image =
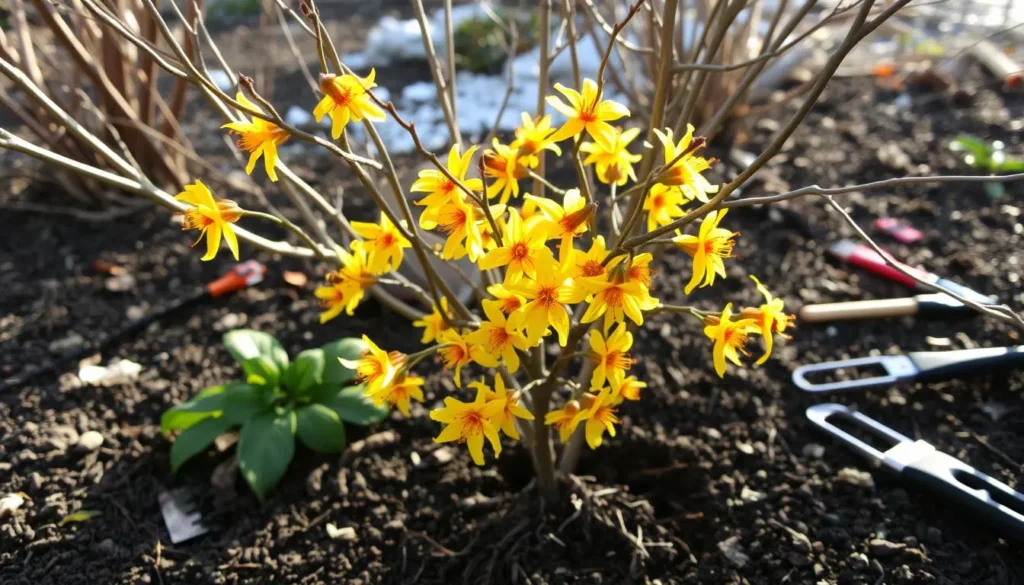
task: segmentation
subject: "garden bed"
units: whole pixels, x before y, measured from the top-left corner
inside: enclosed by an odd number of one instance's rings
[[[103,363],[117,356],[143,365],[138,381],[110,387],[82,386],[72,366],[0,394],[0,493],[23,491],[30,499],[12,518],[0,520],[0,582],[7,583],[580,583],[949,583],[1008,584],[1024,580],[1024,551],[998,539],[983,525],[925,494],[913,491],[813,430],[802,413],[809,404],[833,400],[849,404],[913,438],[922,438],[1014,487],[1024,476],[1024,377],[1020,373],[818,397],[799,392],[788,380],[794,366],[867,353],[1021,344],[1009,327],[973,316],[951,321],[865,321],[828,326],[800,326],[763,368],[733,369],[720,381],[710,365],[710,344],[693,322],[672,315],[654,315],[634,346],[637,375],[649,384],[640,402],[625,404],[620,435],[581,460],[580,482],[565,488],[577,504],[542,511],[531,496],[529,459],[509,440],[498,463],[477,469],[460,446],[432,444],[439,427],[425,413],[454,389],[438,371],[427,377],[426,403],[362,432],[350,427],[350,442],[366,441],[338,458],[300,451],[281,484],[260,504],[236,474],[216,472],[229,455],[204,454],[174,477],[169,470],[169,441],[159,434],[159,414],[205,387],[235,377],[235,366],[218,341],[224,329],[243,325],[272,333],[291,351],[367,332],[382,348],[416,351],[419,332],[370,301],[354,315],[320,327],[312,291],[322,267],[256,255],[272,267],[266,283],[239,295],[179,312],[103,354]],[[203,264],[165,213],[157,211],[105,224],[10,213],[0,219],[0,378],[49,359],[55,341],[96,336],[217,276],[227,261]],[[980,88],[967,108],[956,96],[919,95],[903,110],[868,80],[836,80],[789,146],[741,196],[778,192],[780,183],[837,185],[902,175],[965,172],[945,146],[960,131],[1002,140],[1019,153],[1024,99]],[[979,185],[949,184],[842,196],[863,226],[880,215],[905,218],[926,233],[926,240],[912,247],[881,240],[895,255],[1021,307],[1023,303],[1024,198],[1016,185],[1003,200],[989,201]],[[745,275],[753,271],[794,311],[801,303],[906,296],[908,291],[825,257],[827,243],[853,233],[818,200],[791,200],[781,223],[757,207],[731,211],[729,224],[742,233],[727,278],[710,294],[699,292],[690,299],[711,309],[721,297],[748,304],[758,300]],[[192,493],[211,532],[186,544],[170,545],[156,496],[169,487]],[[670,255],[654,280],[653,295],[679,304],[691,261]],[[124,267],[132,281],[124,292],[108,291],[95,260]],[[757,152],[773,132],[770,120],[745,131],[751,143],[739,147]],[[313,278],[302,289],[283,283],[281,269],[303,270]],[[75,445],[76,435],[99,430],[105,442],[91,452]],[[56,525],[63,516],[82,508],[101,512],[84,523]],[[326,524],[354,527],[355,540],[331,540]],[[893,146],[907,155],[912,166],[900,169],[900,158],[875,154]],[[325,164],[321,181],[351,181]],[[360,208],[355,187],[348,189],[347,210]]]

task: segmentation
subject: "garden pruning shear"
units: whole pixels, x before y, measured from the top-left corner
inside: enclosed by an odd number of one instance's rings
[[[792,380],[801,390],[809,392],[829,392],[891,385],[905,381],[918,381],[923,382],[943,380],[1002,369],[1024,367],[1024,345],[1020,346],[927,352],[910,352],[904,355],[875,356],[834,361],[800,366],[793,371]],[[832,382],[816,383],[809,380],[806,375],[860,369],[873,366],[884,368],[885,374],[870,377]]]
[[[876,461],[894,471],[907,481],[963,506],[999,529],[1008,536],[1024,542],[1024,494],[1015,491],[1003,483],[942,452],[923,440],[913,440],[860,413],[839,404],[819,404],[807,408],[806,415],[810,421],[825,432],[842,441],[863,456]],[[893,445],[883,452],[869,445],[838,426],[840,420],[845,427],[858,430],[888,441]]]

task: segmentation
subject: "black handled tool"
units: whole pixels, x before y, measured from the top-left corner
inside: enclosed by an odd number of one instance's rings
[[[921,489],[928,490],[961,506],[968,512],[986,521],[1007,536],[1024,543],[1024,494],[1015,491],[1006,485],[962,462],[937,450],[930,444],[921,440],[914,441],[866,416],[839,404],[818,404],[807,409],[806,414],[810,421],[829,434],[842,441],[863,456],[878,461]],[[893,446],[883,453],[836,426],[833,421],[837,418],[891,442]]]
[[[924,382],[949,379],[1002,369],[1024,367],[1024,346],[928,352],[910,352],[905,355],[866,357],[804,365],[794,369],[792,376],[793,382],[802,390],[809,392],[828,392],[890,385],[903,381],[920,381]],[[813,383],[807,379],[807,374],[862,368],[868,366],[880,366],[886,371],[886,375],[835,382]]]

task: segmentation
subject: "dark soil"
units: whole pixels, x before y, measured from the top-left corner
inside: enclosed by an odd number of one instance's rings
[[[5,584],[182,583],[840,583],[1012,584],[1024,581],[1024,553],[960,511],[870,465],[812,429],[803,416],[807,405],[833,400],[851,404],[908,436],[922,439],[1011,485],[1020,485],[1024,458],[1024,378],[1018,373],[820,397],[798,392],[788,378],[793,367],[820,360],[879,353],[1021,343],[1009,326],[980,318],[938,321],[892,320],[800,327],[763,368],[735,369],[722,381],[711,370],[710,345],[693,322],[664,315],[653,317],[635,345],[636,373],[650,385],[641,402],[625,405],[620,435],[582,460],[579,482],[565,488],[576,504],[541,510],[529,490],[530,468],[525,451],[508,441],[499,462],[477,469],[462,450],[432,444],[438,428],[425,412],[454,389],[439,373],[429,375],[426,404],[365,431],[351,428],[351,440],[366,441],[340,458],[300,451],[286,476],[263,504],[254,499],[236,473],[215,473],[231,456],[212,452],[171,476],[168,459],[170,442],[158,432],[161,411],[238,372],[219,342],[223,327],[244,325],[276,334],[290,351],[365,332],[386,348],[414,351],[420,334],[370,301],[350,317],[319,327],[312,291],[318,268],[256,254],[273,269],[258,289],[176,313],[101,356],[134,360],[144,367],[138,381],[106,388],[81,386],[73,365],[0,394],[0,493],[23,491],[30,499],[12,518],[0,520],[0,582]],[[0,377],[7,378],[54,355],[51,344],[75,333],[87,340],[117,328],[129,314],[152,310],[218,275],[229,262],[201,263],[175,225],[159,211],[115,223],[94,224],[8,213],[0,230]],[[1021,98],[981,89],[972,108],[957,107],[946,97],[917,96],[911,109],[898,110],[866,80],[837,80],[782,156],[743,195],[777,192],[777,183],[840,185],[907,174],[878,162],[877,149],[893,144],[909,156],[914,174],[965,172],[944,145],[960,131],[1004,140],[1013,153],[1024,149],[1007,122],[1024,117]],[[977,185],[950,184],[842,196],[863,225],[882,214],[909,220],[928,235],[913,248],[882,240],[896,255],[1018,306],[1023,305],[1021,190],[1011,184],[1007,198],[991,202]],[[908,291],[825,256],[827,243],[853,233],[817,200],[790,201],[788,221],[776,222],[761,208],[732,211],[727,225],[743,232],[727,279],[690,299],[710,308],[759,300],[746,275],[753,271],[793,310],[802,303],[905,296]],[[156,497],[165,488],[182,488],[192,495],[211,530],[205,537],[171,547]],[[689,260],[671,255],[656,276],[656,295],[668,302],[687,302],[681,291],[690,274]],[[96,259],[124,266],[133,281],[124,293],[106,290]],[[90,429],[103,434],[103,446],[91,453],[75,448],[74,437]],[[314,277],[302,290],[283,283],[281,269],[303,270]],[[62,516],[83,508],[102,513],[84,523],[57,525]],[[771,121],[748,129],[752,151],[769,139]],[[355,541],[330,540],[325,524],[354,527]]]

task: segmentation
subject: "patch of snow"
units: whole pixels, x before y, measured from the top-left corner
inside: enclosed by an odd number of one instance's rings
[[[535,48],[511,60],[501,75],[476,74],[466,71],[458,71],[455,82],[459,129],[471,142],[480,141],[495,123],[507,91],[508,74],[511,69],[515,77],[514,89],[509,96],[508,104],[497,123],[498,130],[509,133],[519,126],[521,112],[527,112],[532,116],[536,110],[539,85],[539,49]],[[398,60],[426,60],[418,21],[384,17],[369,32],[365,52],[345,55],[344,60],[350,68],[366,70],[371,66],[381,67]],[[436,152],[446,148],[450,137],[433,81],[419,81],[403,87],[400,96],[392,96],[382,86],[374,90],[378,98],[385,102],[393,98],[400,116],[415,123],[418,135],[426,148]],[[383,142],[392,153],[407,153],[415,150],[411,136],[392,121],[376,125]],[[596,78],[602,54],[588,35],[577,41],[576,49],[581,75],[585,77]],[[560,82],[568,86],[574,85],[571,52],[565,48],[555,59],[550,69],[551,83]],[[444,54],[444,11],[440,8],[428,17],[428,29],[438,54]],[[455,26],[474,18],[488,18],[485,10],[478,3],[453,7],[452,19]],[[606,85],[606,98],[626,103],[624,97]],[[546,113],[552,115],[552,123],[558,125],[565,121],[564,116],[548,107]],[[353,139],[366,138],[360,125],[349,125]],[[609,39],[606,32],[599,30],[599,46],[604,47]],[[622,63],[616,55],[608,66],[619,68]],[[552,31],[552,43],[556,42],[557,31]]]
[[[368,33],[364,54],[366,58],[363,66],[385,66],[395,61],[408,60],[425,60],[426,56],[419,24],[416,19],[400,20],[390,16],[384,16]],[[427,27],[436,53],[444,54],[446,49],[444,9],[437,9],[427,20]],[[452,20],[454,29],[466,21],[482,18],[489,18],[485,9],[480,4],[467,4],[453,7],[452,12]],[[354,69],[359,69],[354,64],[345,63]]]
[[[357,72],[361,73],[369,70],[369,60],[364,52],[344,53],[341,58],[343,63],[348,67]]]
[[[288,124],[297,127],[303,127],[313,123],[313,116],[308,110],[295,105],[292,105],[287,111],[284,118]]]
[[[429,102],[436,101],[436,92],[435,85],[431,82],[421,81],[405,86],[402,91],[402,100],[406,102]]]
[[[234,82],[223,69],[213,69],[209,71],[210,80],[222,91],[229,92],[234,89],[235,84]]]

